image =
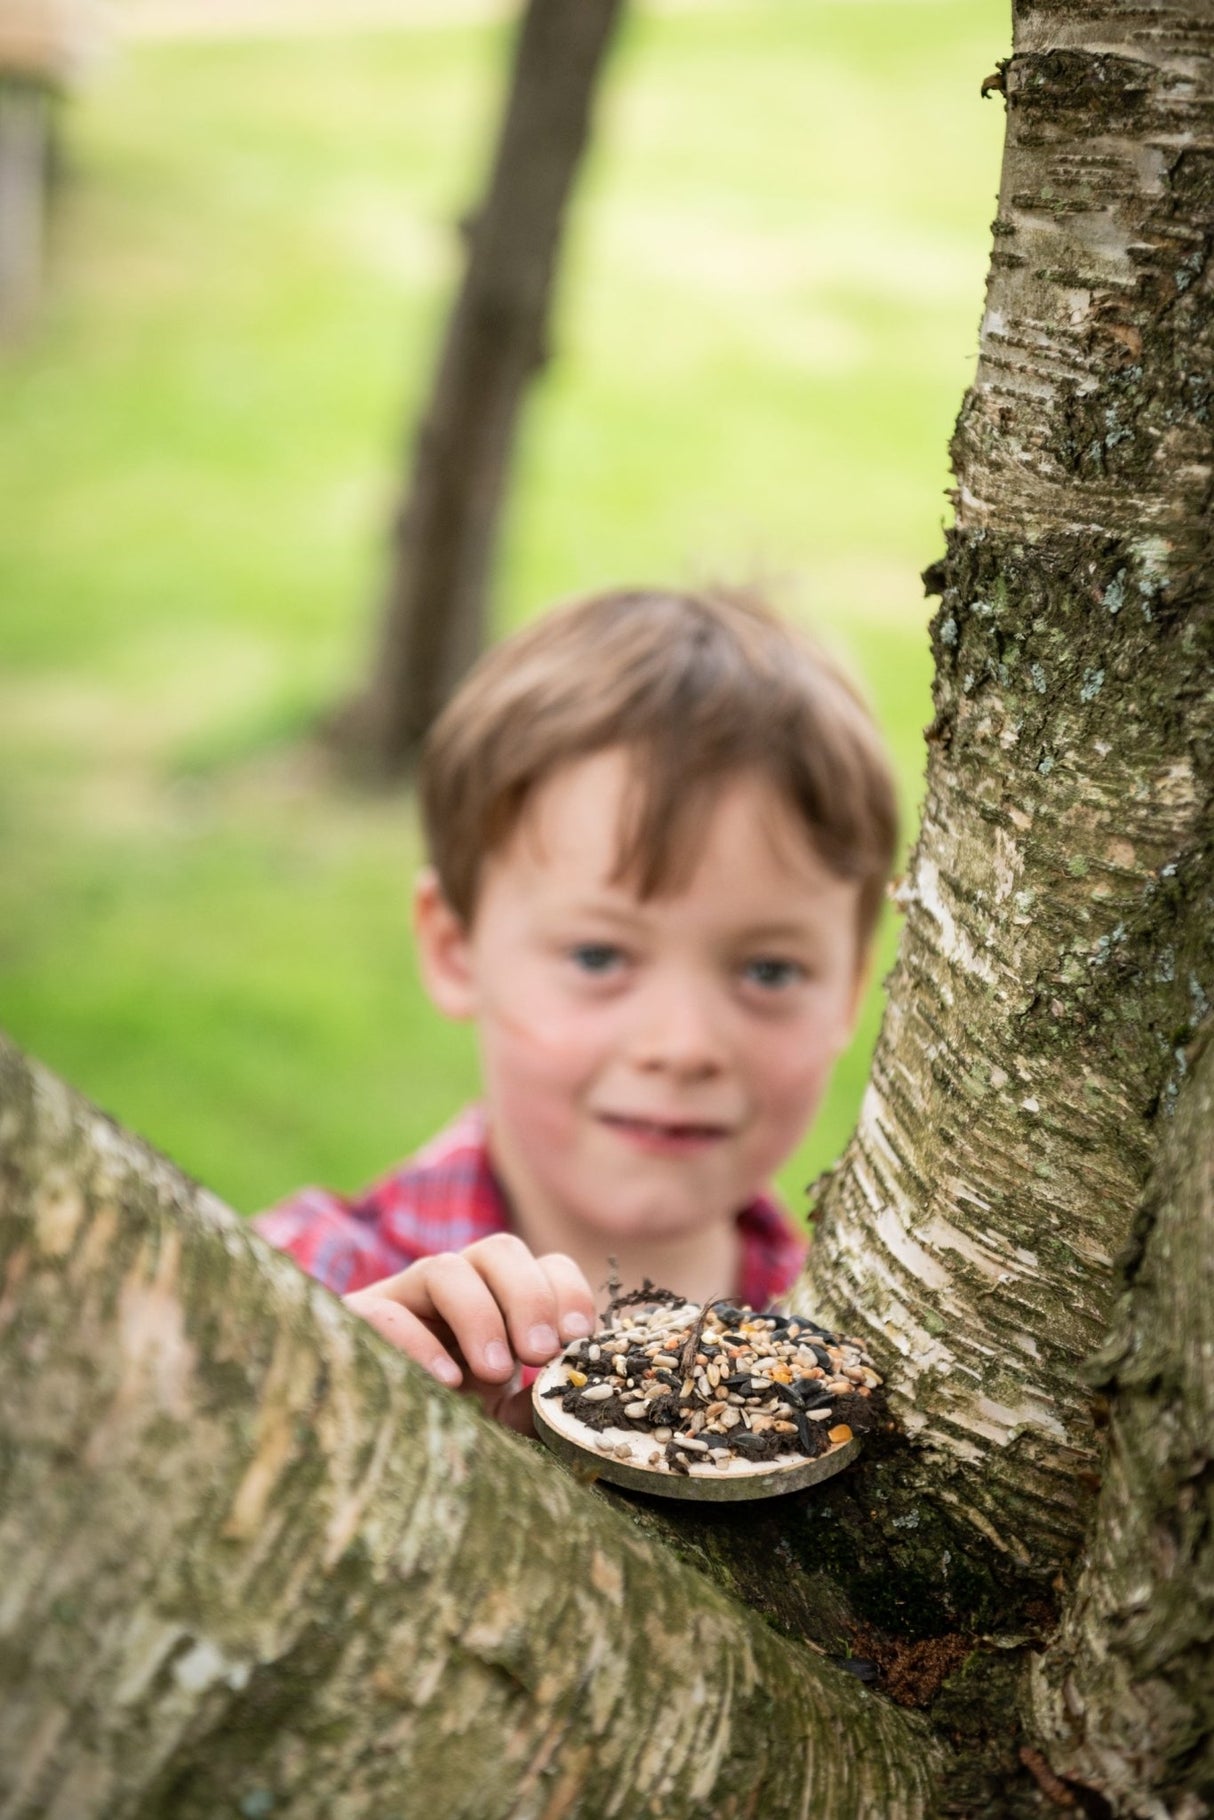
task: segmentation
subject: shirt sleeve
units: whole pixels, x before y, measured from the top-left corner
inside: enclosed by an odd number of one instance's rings
[[[292,1257],[304,1271],[337,1295],[346,1295],[401,1271],[423,1253],[407,1250],[385,1238],[375,1205],[346,1199],[326,1189],[311,1187],[298,1191],[252,1219],[252,1227],[268,1244]]]
[[[395,1274],[424,1257],[465,1248],[475,1240],[509,1228],[508,1209],[489,1160],[483,1108],[469,1105],[414,1155],[397,1164],[351,1198],[317,1186],[299,1189],[253,1219],[254,1230],[270,1244],[290,1256],[309,1274],[338,1295],[348,1294]]]

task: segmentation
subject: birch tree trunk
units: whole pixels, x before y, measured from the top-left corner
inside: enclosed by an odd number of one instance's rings
[[[1214,336],[1210,256],[1214,217],[1214,7],[1191,0],[1016,0],[1014,54],[1005,69],[1007,140],[978,369],[955,430],[956,518],[944,559],[924,578],[943,601],[931,629],[937,669],[922,828],[902,894],[908,920],[859,1129],[825,1194],[804,1297],[859,1334],[892,1372],[897,1410],[917,1445],[907,1480],[958,1543],[1046,1583],[1074,1554],[1089,1514],[1099,1455],[1082,1363],[1103,1341],[1115,1295],[1114,1260],[1126,1244],[1149,1165],[1183,1079],[1185,1046],[1214,993],[1210,512]]]
[[[528,385],[544,362],[553,283],[566,205],[588,137],[594,96],[621,9],[621,0],[527,0],[501,132],[485,201],[468,229],[468,257],[462,288],[448,325],[432,393],[417,438],[412,474],[395,532],[392,569],[383,605],[378,652],[368,689],[341,717],[338,739],[382,775],[395,776],[407,768],[431,722],[484,646],[487,588],[517,422]]]

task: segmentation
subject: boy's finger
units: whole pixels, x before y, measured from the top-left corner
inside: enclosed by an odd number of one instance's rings
[[[419,1318],[436,1320],[447,1326],[475,1378],[493,1384],[508,1381],[515,1367],[503,1308],[495,1286],[487,1282],[473,1260],[476,1245],[461,1253],[440,1254],[420,1262],[394,1281],[395,1291]]]
[[[371,1289],[355,1292],[344,1299],[347,1305],[392,1344],[450,1388],[456,1388],[462,1381],[463,1374],[459,1366],[425,1322],[399,1301],[383,1293],[384,1285],[376,1285]]]
[[[517,1357],[530,1365],[544,1363],[559,1351],[562,1343],[557,1326],[562,1311],[553,1282],[523,1241],[511,1234],[495,1234],[470,1246],[460,1257],[469,1261],[482,1276],[507,1321],[511,1344]]]
[[[572,1258],[560,1253],[542,1255],[537,1261],[552,1285],[557,1304],[557,1326],[562,1343],[589,1336],[597,1326],[597,1311],[593,1293],[582,1271]]]

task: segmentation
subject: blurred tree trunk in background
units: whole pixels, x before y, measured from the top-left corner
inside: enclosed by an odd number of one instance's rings
[[[1142,1820],[1202,1820],[1214,1810],[1214,1040],[1214,678],[1210,574],[1214,10],[1019,0],[1007,89],[1008,138],[979,366],[954,437],[957,519],[929,585],[941,595],[924,823],[902,893],[909,918],[858,1134],[825,1188],[810,1273],[793,1298],[864,1338],[886,1377],[897,1424],[840,1477],[764,1508],[658,1510],[587,1487],[432,1383],[156,1158],[10,1049],[0,1066],[0,1820],[287,1820],[397,1812],[450,1820],[806,1820],[1040,1816],[1051,1803]]]
[[[0,338],[10,337],[27,325],[36,307],[43,277],[46,216],[53,168],[52,135],[57,103],[64,89],[96,53],[102,35],[96,0],[0,0]]]
[[[28,76],[14,76],[0,69],[0,337],[8,338],[20,329],[31,317],[41,288],[46,204],[49,122],[52,102],[48,86]]]
[[[485,201],[467,227],[468,255],[462,287],[447,327],[432,393],[417,434],[413,469],[395,529],[393,563],[381,614],[379,646],[368,688],[338,717],[337,740],[371,774],[396,777],[408,767],[429,725],[483,647],[490,576],[517,423],[528,385],[545,361],[550,308],[567,202],[590,131],[593,101],[623,0],[528,0],[517,42],[508,98]]]

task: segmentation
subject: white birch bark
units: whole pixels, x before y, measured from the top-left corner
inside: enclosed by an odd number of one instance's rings
[[[1073,1553],[1083,1532],[1097,1457],[1088,1390],[1077,1368],[1102,1341],[1114,1297],[1114,1259],[1125,1244],[1161,1126],[1176,1100],[1185,1043],[1214,994],[1209,519],[1213,377],[1210,250],[1214,203],[1214,10],[1207,4],[1018,0],[1007,87],[1008,135],[979,363],[955,436],[956,520],[946,558],[926,579],[943,600],[932,629],[938,670],[921,833],[901,895],[908,921],[858,1133],[824,1196],[821,1232],[800,1297],[862,1335],[891,1376],[897,1410],[919,1449],[926,1497],[975,1542],[1046,1582]]]

